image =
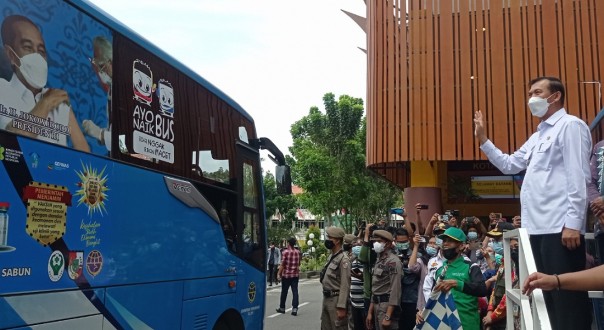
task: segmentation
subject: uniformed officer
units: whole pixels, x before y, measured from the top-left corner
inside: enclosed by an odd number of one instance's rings
[[[347,329],[347,301],[349,296],[350,284],[350,263],[348,255],[343,249],[343,241],[345,234],[343,228],[333,227],[326,228],[327,238],[325,241],[325,246],[331,253],[329,260],[323,269],[320,277],[323,288],[323,301],[321,319],[321,330],[335,329],[342,330]]]
[[[356,236],[352,234],[345,234],[344,239],[343,247],[344,251],[348,254],[349,258],[351,257],[352,245],[353,241],[356,239]]]
[[[366,321],[366,325],[369,330],[375,327],[380,330],[385,329],[398,329],[399,304],[401,297],[401,287],[402,265],[400,260],[392,251],[393,241],[393,237],[390,232],[383,230],[375,230],[373,233],[374,242],[373,249],[379,256],[372,271],[372,291],[371,302]]]

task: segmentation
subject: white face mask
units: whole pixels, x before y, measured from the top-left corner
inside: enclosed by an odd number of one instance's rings
[[[374,242],[373,246],[373,250],[377,253],[379,253],[383,252],[385,248],[385,244],[383,243],[378,242]]]
[[[540,118],[544,116],[548,110],[550,103],[548,103],[548,100],[553,94],[547,98],[543,98],[536,96],[531,97],[528,102],[528,105],[533,116],[539,117]]]
[[[30,86],[37,89],[41,89],[45,86],[47,82],[48,68],[47,63],[43,56],[38,53],[33,53],[25,55],[21,59],[11,47],[11,51],[20,59],[21,65],[18,69],[23,77]]]

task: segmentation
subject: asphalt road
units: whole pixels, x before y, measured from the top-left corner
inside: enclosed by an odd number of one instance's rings
[[[268,288],[267,293],[264,325],[264,329],[269,330],[298,329],[302,330],[309,329],[315,330],[320,328],[320,322],[322,298],[322,288],[318,278],[312,279],[302,279],[299,283],[299,308],[297,317],[291,315],[292,294],[290,289],[287,296],[286,305],[286,314],[277,313],[276,310],[279,306],[281,287],[280,285],[274,285]]]

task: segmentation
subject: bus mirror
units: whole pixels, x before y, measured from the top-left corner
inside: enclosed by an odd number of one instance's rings
[[[277,189],[277,193],[284,195],[290,195],[292,192],[292,188],[291,171],[289,165],[281,165],[276,167],[276,173],[275,177]]]

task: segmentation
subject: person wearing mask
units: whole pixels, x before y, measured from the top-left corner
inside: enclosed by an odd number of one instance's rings
[[[492,291],[495,287],[495,283],[498,277],[498,273],[502,262],[504,252],[503,243],[503,233],[507,231],[514,230],[515,228],[512,223],[504,222],[498,222],[495,228],[487,233],[487,237],[491,238],[491,246],[485,249],[484,259],[488,265],[487,269],[483,273],[486,283],[485,281],[490,296]],[[493,250],[492,254],[489,248]]]
[[[280,249],[276,248],[274,242],[271,242],[268,251],[267,249],[268,273],[268,278],[269,286],[273,286],[273,281],[277,282],[276,276],[276,272],[279,266],[281,258],[281,253]]]
[[[350,298],[348,326],[348,330],[361,330],[365,329],[365,321],[366,315],[364,307],[363,269],[363,264],[358,260],[362,247],[363,243],[362,239],[355,237],[352,243],[351,254],[351,277]]]
[[[512,262],[512,266],[513,272],[511,277],[512,279],[512,286],[514,287],[517,281],[518,276],[517,272],[518,254],[518,241],[515,239],[510,239],[510,254],[512,260],[508,261],[502,259],[502,261],[496,276],[495,284],[489,299],[487,310],[488,310],[487,314],[482,320],[484,327],[493,330],[502,330],[506,329],[506,297],[505,293],[506,289],[505,284],[505,262]],[[511,223],[510,226],[506,228],[501,228],[505,231],[515,228]]]
[[[106,113],[108,125],[102,128],[91,120],[87,119],[82,121],[82,126],[86,135],[90,136],[97,140],[99,144],[104,145],[107,150],[111,152],[111,121],[110,119],[111,113],[112,87],[112,60],[113,52],[112,43],[106,38],[102,36],[98,36],[93,39],[93,56],[90,61],[93,69],[98,79],[100,86],[107,95],[107,100]]]
[[[395,245],[398,257],[401,261],[403,270],[401,289],[402,290],[400,303],[401,311],[399,318],[399,329],[413,329],[415,325],[415,317],[418,298],[418,290],[423,268],[420,260],[418,263],[418,256],[419,244],[414,244],[412,249],[410,248],[411,244],[407,230],[403,228],[398,228],[396,234]]]
[[[584,269],[586,255],[584,235],[586,226],[587,194],[587,184],[590,180],[590,169],[589,162],[592,151],[592,143],[589,129],[584,121],[567,113],[564,108],[565,88],[560,79],[553,77],[539,77],[529,82],[528,105],[532,114],[541,120],[536,132],[512,155],[505,154],[494,145],[486,136],[484,121],[480,110],[475,113],[475,135],[480,144],[481,149],[492,163],[506,176],[526,170],[521,191],[521,215],[524,220],[523,225],[529,235],[537,270],[541,272],[560,274]],[[544,293],[547,309],[553,329],[582,329],[589,328],[591,323],[590,302],[586,292],[556,291]]]
[[[484,297],[487,293],[483,277],[478,266],[465,258],[462,252],[464,248],[464,244],[467,238],[461,229],[454,227],[450,227],[443,234],[439,236],[443,241],[442,253],[446,260],[443,265],[436,272],[435,279],[441,279],[436,285],[433,290],[445,293],[451,291],[460,319],[463,329],[468,330],[480,329],[480,319],[478,311],[479,309],[477,297]],[[423,322],[420,316],[418,321]]]
[[[429,240],[426,248],[426,252],[430,257],[427,264],[427,274],[424,279],[422,283],[422,292],[423,302],[420,307],[418,303],[418,309],[420,312],[423,310],[433,288],[436,270],[440,268],[443,264],[446,259],[442,256],[441,250],[442,244],[442,240],[432,235]]]
[[[374,266],[377,259],[377,255],[372,248],[373,247],[371,237],[373,224],[369,223],[360,231],[359,235],[363,240],[363,245],[359,255],[359,260],[362,264],[365,270],[371,270]],[[363,274],[364,298],[364,306],[365,318],[368,313],[371,302],[372,286],[372,275],[370,271],[364,271]]]
[[[372,293],[370,306],[366,320],[366,327],[369,329],[398,329],[399,305],[401,297],[401,287],[402,265],[399,259],[393,252],[393,238],[390,232],[383,230],[374,230],[373,235],[374,240],[373,249],[379,256],[372,271]]]
[[[299,276],[300,252],[295,247],[296,239],[292,237],[288,239],[288,246],[282,253],[281,263],[278,269],[277,279],[282,282],[280,300],[280,306],[276,311],[279,313],[285,313],[285,305],[289,289],[291,286],[292,294],[292,309],[291,314],[295,316],[297,315],[299,303],[298,288]]]
[[[337,227],[329,227],[325,230],[326,234],[325,246],[331,253],[328,261],[321,271],[320,280],[323,290],[323,300],[321,318],[321,330],[335,329],[343,330],[348,328],[347,305],[350,288],[350,261],[348,255],[343,248],[343,242],[345,234],[344,229]]]
[[[414,327],[415,325],[415,313],[424,309],[426,305],[426,300],[424,296],[423,285],[428,273],[428,262],[431,257],[426,251],[427,247],[425,237],[416,234],[413,238],[413,251],[409,260],[409,268],[412,269],[417,265],[421,268],[419,272],[419,281],[416,288],[413,289],[413,293],[417,292],[417,299],[415,303],[415,308],[414,312],[410,317]],[[406,326],[407,328],[411,322],[406,322]]]
[[[465,253],[472,262],[478,262],[478,256],[476,252],[482,248],[482,244],[481,240],[484,233],[486,233],[486,229],[479,219],[475,217],[469,217],[462,220],[462,224],[461,228],[467,236],[467,248]]]
[[[20,15],[12,15],[6,17],[2,23],[1,34],[4,49],[13,69],[13,75],[10,82],[0,78],[0,102],[6,109],[15,108],[15,113],[11,115],[0,115],[0,129],[60,145],[67,146],[68,135],[74,149],[87,152],[91,152],[71,107],[68,94],[65,90],[47,88],[48,70],[47,53],[42,33],[35,23],[28,18]],[[41,121],[45,123],[37,125]]]

